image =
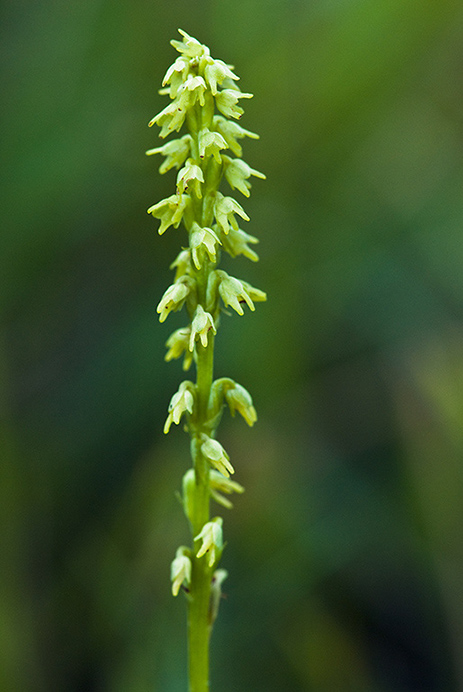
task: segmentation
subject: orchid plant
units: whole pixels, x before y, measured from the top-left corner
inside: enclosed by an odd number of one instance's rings
[[[159,170],[162,174],[174,168],[178,170],[175,193],[149,208],[148,212],[160,221],[159,234],[163,234],[169,227],[184,227],[188,244],[178,255],[170,267],[175,273],[173,284],[167,288],[158,305],[159,320],[163,323],[171,312],[186,308],[189,324],[173,332],[167,341],[166,361],[183,357],[183,370],[188,371],[194,361],[197,381],[183,380],[170,402],[164,433],[183,420],[190,437],[192,466],[183,477],[181,501],[191,530],[191,546],[179,546],[171,566],[172,593],[175,597],[182,591],[186,596],[188,611],[189,692],[206,692],[209,688],[209,645],[212,626],[217,616],[222,584],[228,573],[218,567],[223,549],[223,519],[210,513],[211,499],[226,509],[233,507],[228,495],[243,492],[244,488],[230,477],[235,472],[228,453],[215,437],[224,407],[228,406],[232,416],[238,412],[251,427],[258,419],[251,396],[245,388],[227,376],[214,380],[214,344],[221,316],[230,308],[242,316],[245,306],[254,312],[256,302],[267,300],[264,292],[218,268],[222,250],[234,258],[240,255],[257,262],[258,257],[253,247],[259,240],[240,228],[239,221],[250,221],[240,202],[218,190],[224,177],[230,188],[249,198],[251,175],[261,179],[266,177],[243,161],[240,140],[246,137],[257,139],[258,135],[243,128],[236,122],[244,113],[239,101],[253,97],[238,88],[233,66],[211,57],[209,48],[179,29],[182,39],[170,41],[180,55],[166,72],[160,93],[170,97],[170,102],[148,125],[159,125],[162,140],[186,125],[186,134],[148,151],[148,155],[161,154],[164,158]]]

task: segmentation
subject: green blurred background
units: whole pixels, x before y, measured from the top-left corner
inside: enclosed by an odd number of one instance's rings
[[[144,210],[173,191],[175,174],[157,175],[158,161],[143,156],[159,139],[145,125],[166,103],[156,92],[175,52],[168,44],[179,26],[209,45],[213,55],[235,65],[242,89],[256,94],[246,105],[243,126],[261,134],[260,142],[246,141],[244,159],[267,174],[245,206],[252,219],[245,230],[260,237],[260,264],[235,259],[232,271],[268,292],[269,300],[252,315],[224,319],[217,345],[217,375],[234,377],[252,392],[260,419],[251,431],[239,420],[223,419],[221,438],[247,491],[225,517],[226,549],[222,563],[230,572],[213,641],[212,690],[224,692],[446,692],[463,690],[463,194],[463,6],[459,0],[211,0],[205,2],[128,0],[3,0],[1,10],[3,186],[0,193],[2,214],[1,462],[0,689],[6,692],[184,692],[186,686],[184,603],[169,594],[169,563],[189,533],[174,493],[188,464],[188,439],[180,429],[161,435],[167,404],[183,375],[179,363],[164,364],[164,340],[184,319],[177,314],[160,326],[154,309],[171,278],[168,268],[182,241],[181,231],[157,236],[157,224]]]

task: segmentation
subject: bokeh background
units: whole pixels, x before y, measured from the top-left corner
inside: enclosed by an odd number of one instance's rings
[[[188,540],[187,526],[174,493],[188,464],[188,439],[180,429],[161,435],[168,402],[183,376],[179,362],[164,364],[164,340],[184,319],[176,314],[160,326],[154,309],[172,276],[168,268],[182,241],[181,230],[157,236],[157,224],[144,210],[173,191],[175,172],[159,177],[156,160],[143,156],[159,139],[145,125],[166,103],[156,90],[175,53],[169,44],[179,26],[209,45],[213,55],[235,65],[242,89],[256,94],[245,106],[243,125],[262,137],[245,143],[245,160],[267,174],[267,182],[255,181],[246,209],[252,218],[245,230],[260,237],[260,264],[235,259],[232,271],[267,291],[270,299],[251,315],[224,319],[217,344],[217,376],[233,376],[253,393],[260,420],[251,431],[241,420],[223,419],[221,438],[247,491],[225,517],[226,549],[222,563],[230,572],[213,641],[212,689],[224,692],[451,692],[463,689],[463,5],[457,0],[170,0],[78,0],[4,0],[1,7],[2,100],[1,363],[1,451],[0,689],[9,692],[184,692],[186,685],[184,602],[170,597],[169,565],[178,545]]]

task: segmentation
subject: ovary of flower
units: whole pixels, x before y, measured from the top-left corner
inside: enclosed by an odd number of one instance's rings
[[[170,402],[168,411],[169,411],[164,428],[165,435],[169,432],[171,424],[174,423],[178,425],[184,412],[193,413],[194,398],[191,390],[193,389],[194,385],[189,381],[185,381],[181,383],[178,391],[173,395]]]
[[[183,213],[190,200],[188,195],[171,195],[171,196],[162,200],[148,209],[147,212],[154,217],[159,219],[161,222],[158,232],[161,236],[172,224],[176,229],[178,227],[182,219]]]
[[[181,546],[176,552],[176,556],[171,565],[172,595],[177,596],[182,585],[182,584],[189,585],[191,581],[191,567],[192,569],[191,561],[187,554],[189,551],[185,546]]]
[[[232,117],[236,119],[240,118],[244,111],[240,106],[236,105],[239,99],[244,98],[248,99],[253,97],[253,94],[240,92],[238,89],[224,89],[217,93],[215,97],[218,110],[226,117]]]
[[[235,413],[235,410],[239,412],[250,427],[257,421],[257,414],[253,404],[252,397],[246,389],[237,383],[235,383],[234,386],[226,391],[225,395],[232,417]]]
[[[208,564],[211,568],[220,556],[221,551],[223,547],[222,518],[220,517],[216,517],[211,521],[206,523],[199,534],[193,540],[202,540],[202,544],[196,555],[198,559],[207,553],[209,554]]]
[[[187,134],[181,138],[170,141],[160,147],[148,150],[145,155],[161,154],[166,157],[165,161],[160,166],[159,171],[162,175],[173,167],[180,168],[190,153],[191,136]]]
[[[236,471],[235,470],[229,460],[229,456],[220,443],[204,434],[202,434],[201,438],[204,442],[201,446],[201,450],[204,456],[209,462],[213,466],[225,477],[227,478]]]
[[[200,167],[192,162],[190,158],[186,164],[179,172],[177,176],[177,190],[178,194],[183,194],[191,185],[198,198],[202,198],[201,185],[204,181],[203,173]]]
[[[239,77],[233,73],[229,66],[226,65],[222,60],[209,58],[208,63],[204,70],[205,77],[209,85],[213,95],[217,95],[217,85],[221,85],[223,81],[227,78],[234,80],[239,80]]]
[[[206,252],[211,262],[216,262],[216,244],[222,244],[215,232],[211,229],[206,227],[202,229],[195,221],[192,226],[190,237],[190,241],[191,255],[195,266],[199,271],[202,266],[202,258]]]
[[[244,284],[239,280],[234,277],[229,276],[226,272],[218,270],[217,273],[221,278],[219,286],[219,293],[226,307],[231,306],[241,317],[244,313],[241,303],[245,301],[252,312],[255,308],[252,300],[245,288]]]
[[[157,307],[157,311],[160,315],[159,319],[160,323],[164,322],[170,312],[179,310],[183,305],[190,290],[190,288],[186,281],[177,281],[166,290]]]
[[[243,128],[238,123],[229,120],[221,116],[217,115],[213,117],[213,124],[216,130],[221,134],[222,134],[229,148],[235,155],[240,157],[242,154],[242,148],[236,140],[244,138],[246,136],[253,139],[259,139],[259,135]]]
[[[214,207],[214,214],[218,225],[225,234],[228,234],[230,226],[238,231],[239,227],[234,215],[237,214],[244,220],[249,221],[249,217],[239,203],[231,197],[226,197],[219,192],[217,192]]]
[[[194,317],[191,324],[191,329],[189,343],[189,350],[193,352],[195,340],[199,337],[203,347],[206,348],[208,344],[208,333],[210,329],[216,335],[216,329],[212,315],[204,310],[202,306],[198,305],[196,309]]]
[[[227,148],[227,143],[222,135],[217,132],[212,132],[205,128],[199,132],[199,152],[200,158],[205,158],[206,153],[210,152],[219,165],[222,161],[220,151]]]
[[[225,176],[232,189],[237,188],[245,197],[249,197],[250,195],[249,189],[252,187],[248,180],[251,175],[263,179],[267,178],[264,174],[250,167],[247,163],[240,159],[233,159],[224,156],[226,166],[225,169]]]

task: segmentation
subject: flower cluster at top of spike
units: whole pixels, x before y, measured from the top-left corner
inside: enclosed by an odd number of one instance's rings
[[[253,312],[255,302],[267,300],[264,292],[218,268],[222,250],[234,258],[240,255],[257,262],[258,257],[253,247],[259,240],[240,228],[240,221],[249,221],[249,217],[236,199],[218,190],[223,177],[231,188],[249,198],[252,177],[266,178],[242,160],[242,148],[239,141],[245,137],[257,139],[258,135],[243,128],[236,122],[244,112],[239,100],[252,98],[252,94],[242,92],[237,85],[238,78],[230,65],[212,58],[207,47],[180,29],[183,41],[170,41],[180,55],[166,72],[160,93],[170,96],[171,102],[149,122],[158,125],[163,139],[186,126],[187,133],[147,152],[148,155],[160,154],[165,157],[159,169],[162,174],[174,168],[178,170],[175,193],[150,207],[147,211],[160,221],[159,235],[171,227],[178,228],[182,223],[188,235],[188,246],[181,251],[170,267],[175,271],[174,281],[166,290],[157,307],[161,323],[173,312],[186,307],[190,324],[173,332],[167,341],[166,361],[183,357],[183,369],[188,370],[201,348],[207,348],[212,334],[216,334],[221,313],[229,307],[242,316],[244,304]],[[234,469],[224,448],[214,437],[225,404],[234,416],[237,410],[250,426],[258,419],[251,397],[245,388],[227,377],[213,381],[205,422],[198,423],[196,405],[197,393],[195,383],[185,379],[171,399],[164,432],[184,418],[192,439],[192,452],[201,454],[210,464],[209,488],[212,499],[226,507],[233,505],[222,493],[243,492],[243,487],[229,478]],[[222,519],[217,517],[204,525],[195,539],[197,557],[206,556],[209,568],[215,567],[222,552]],[[177,594],[182,585],[187,590],[191,575],[190,551],[182,546],[172,564],[172,593]],[[186,515],[191,521],[195,498],[195,471],[191,469],[184,475],[182,500]]]

